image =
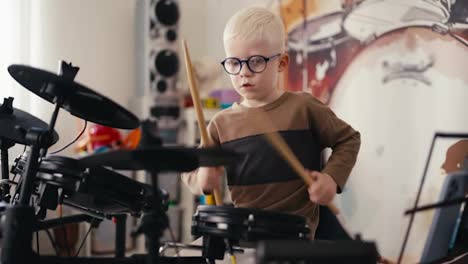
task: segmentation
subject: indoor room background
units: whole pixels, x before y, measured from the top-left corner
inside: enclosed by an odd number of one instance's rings
[[[309,92],[331,107],[338,115],[360,132],[362,142],[359,157],[344,191],[335,198],[341,212],[342,225],[353,234],[359,234],[365,239],[374,240],[382,254],[391,259],[397,258],[409,220],[403,213],[413,205],[435,132],[467,133],[468,69],[468,12],[457,12],[468,8],[464,1],[456,1],[394,0],[373,1],[303,0],[174,0],[178,13],[166,13],[164,18],[158,17],[155,11],[156,0],[7,0],[0,3],[0,99],[14,97],[13,106],[48,122],[54,106],[34,95],[15,82],[6,69],[10,64],[24,64],[53,72],[57,72],[59,60],[63,60],[81,68],[74,80],[110,98],[135,114],[142,120],[161,119],[159,131],[168,144],[197,146],[199,137],[194,122],[193,108],[187,105],[188,86],[181,45],[183,38],[187,42],[202,98],[215,98],[218,93],[239,99],[233,95],[229,78],[219,63],[225,57],[222,39],[223,29],[228,18],[238,10],[254,5],[268,8],[281,16],[288,34],[287,47],[290,58],[289,70],[281,77],[281,85],[285,90]],[[436,141],[419,204],[426,204],[437,201],[445,176],[460,167],[468,150],[466,139],[455,138]],[[170,216],[178,241],[188,243],[194,239],[190,234],[191,217],[198,202],[173,173],[163,178],[176,193]],[[410,236],[405,257],[407,261],[419,260],[431,225],[433,211],[417,214]],[[57,149],[75,139],[85,122],[61,110],[56,127],[60,139],[51,149]],[[112,222],[95,232],[80,254],[112,254]],[[205,100],[207,119],[221,109],[219,101]],[[144,245],[140,238],[127,245],[129,252],[143,252]],[[40,233],[41,252],[54,252],[46,235]],[[76,157],[80,155],[72,145],[58,155]],[[23,150],[23,146],[14,146],[10,153],[10,164]],[[181,110],[175,115],[157,111],[166,106]],[[87,228],[80,226],[78,237],[82,238]],[[163,55],[161,64],[155,63],[159,54]],[[145,181],[144,174],[131,175]],[[134,228],[134,221],[127,222],[128,229]]]

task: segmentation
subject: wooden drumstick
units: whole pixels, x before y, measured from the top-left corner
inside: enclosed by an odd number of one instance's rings
[[[268,133],[264,134],[264,135],[281,156],[282,156],[293,169],[304,181],[308,186],[312,185],[313,181],[303,166],[288,146],[282,137],[276,132],[271,132],[273,133]],[[332,203],[331,203],[326,206],[330,209],[334,215],[338,215],[340,212],[338,208]]]
[[[213,144],[208,135],[204,115],[200,101],[198,90],[192,69],[192,65],[188,49],[187,44],[185,40],[183,40],[183,46],[185,63],[186,67],[187,75],[189,82],[189,86],[193,103],[195,108],[198,125],[201,137],[201,146],[212,146]],[[215,205],[222,205],[222,200],[217,187],[215,187],[213,191],[214,195]]]

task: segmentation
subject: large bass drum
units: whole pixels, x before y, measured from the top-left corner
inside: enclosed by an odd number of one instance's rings
[[[397,260],[409,219],[403,215],[405,209],[411,208],[414,202],[434,132],[467,132],[468,128],[466,104],[468,97],[468,46],[459,38],[455,37],[441,26],[412,25],[399,28],[386,32],[371,41],[354,59],[345,72],[336,86],[330,105],[336,114],[348,122],[361,133],[362,144],[356,165],[342,194],[337,196],[337,201],[344,219],[344,225],[352,233],[361,233],[364,239],[376,240],[381,254],[388,258]],[[419,261],[432,219],[432,212],[418,214],[412,228],[404,257],[404,263],[413,263]],[[420,204],[435,202],[441,188],[444,176],[440,169],[442,162],[433,162],[423,189]],[[440,151],[439,156],[445,155],[445,151]]]

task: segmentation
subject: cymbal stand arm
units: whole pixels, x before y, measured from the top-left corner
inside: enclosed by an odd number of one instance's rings
[[[51,117],[49,128],[48,132],[49,132],[50,135],[53,135],[54,128],[57,120],[58,114],[59,111],[61,106],[62,106],[63,102],[64,101],[62,97],[58,97],[60,98],[57,98],[57,101],[55,105],[54,111]]]
[[[47,146],[51,146],[50,142],[53,142],[53,138],[54,130],[58,115],[60,108],[62,105],[64,101],[64,98],[62,97],[57,97],[56,100],[55,107],[52,115],[50,121],[48,129],[46,138],[47,142],[46,141]],[[45,149],[41,150],[40,156],[43,157],[45,157],[47,153],[47,148],[43,148]]]

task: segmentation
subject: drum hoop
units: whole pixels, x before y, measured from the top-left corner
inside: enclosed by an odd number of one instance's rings
[[[309,53],[326,50],[327,49],[331,49],[340,45],[350,40],[353,40],[354,38],[341,32],[341,33],[338,34],[332,37],[313,41],[308,43],[306,48],[306,52]],[[303,43],[295,42],[290,42],[289,44],[288,42],[288,47],[295,51],[302,51]],[[341,36],[341,37],[334,39],[332,38],[336,36]]]
[[[307,19],[307,23],[316,21],[324,19],[335,16],[337,16],[345,14],[345,11],[335,11],[333,12],[328,13],[321,15],[315,16],[311,15],[310,17],[306,18]],[[291,32],[295,30],[302,30],[303,21],[299,23],[296,24],[298,25],[294,25],[294,28]]]
[[[359,53],[366,49],[366,46],[373,44],[373,43],[381,38],[401,30],[413,28],[420,28],[429,29],[434,32],[439,34],[444,35],[446,34],[451,35],[449,29],[446,25],[438,23],[434,23],[433,22],[429,23],[423,23],[413,24],[413,23],[406,25],[400,25],[396,27],[392,28],[388,30],[376,37],[371,38],[364,42],[366,44],[363,48]]]
[[[242,215],[247,216],[252,215],[262,218],[262,219],[267,218],[267,219],[273,217],[280,220],[288,221],[288,223],[294,222],[295,223],[306,223],[306,218],[298,215],[294,215],[276,211],[264,211],[256,209],[234,207],[220,206],[202,205],[197,206],[197,213],[201,212],[203,213],[214,212],[212,213],[233,214]]]
[[[207,213],[199,213],[193,217],[192,221],[195,223],[200,223],[216,225],[219,224],[224,224],[229,227],[230,226],[237,226],[245,228],[259,228],[281,230],[288,230],[292,231],[295,230],[298,232],[305,232],[310,231],[306,224],[302,223],[291,223],[279,220],[268,221],[267,219],[262,218],[255,221],[250,221],[244,217],[237,215],[232,215],[226,214],[222,215],[216,214],[215,215]]]
[[[293,229],[284,228],[276,230],[273,233],[271,228],[260,226],[253,226],[255,227],[232,224],[234,225],[228,225],[222,229],[218,228],[216,223],[196,222],[192,224],[191,231],[193,235],[212,235],[226,237],[226,238],[250,241],[253,241],[265,239],[305,239],[310,231],[308,228],[299,230]]]
[[[442,11],[446,17],[442,21],[438,22],[431,21],[417,20],[406,23],[403,22],[399,24],[392,27],[380,34],[378,36],[374,34],[368,37],[369,38],[361,41],[367,44],[371,41],[378,38],[391,31],[401,28],[412,26],[424,25],[431,26],[437,25],[443,27],[447,27],[447,23],[449,22],[450,17],[450,13],[446,8],[442,6],[438,6]],[[352,15],[354,10],[350,10],[344,14],[342,26],[343,31],[344,31],[350,36],[354,38],[345,25],[347,20],[350,15]],[[360,4],[355,10],[361,8],[363,6],[367,6],[372,5],[378,2],[383,2],[389,0],[367,0]],[[428,4],[432,4],[429,1]]]
[[[307,52],[313,52],[331,48],[337,45],[339,45],[348,40],[352,39],[343,28],[341,25],[341,31],[337,33],[327,37],[319,39],[316,39],[311,41],[307,40],[307,49],[306,47]],[[342,11],[336,11],[319,16],[315,16],[312,18],[307,20],[307,23],[311,22],[316,21],[330,17],[341,15],[341,19],[343,22],[346,12]],[[298,51],[302,50],[304,43],[300,40],[292,39],[288,39],[288,47],[294,49],[292,50]]]
[[[343,23],[347,18],[347,17],[357,10],[367,6],[376,5],[374,4],[381,2],[385,2],[389,0],[366,0],[368,1],[364,1],[360,4],[353,10],[349,10],[348,12],[345,12],[345,16],[343,18]],[[433,6],[435,6],[443,12],[445,17],[441,22],[441,23],[445,23],[449,21],[450,17],[450,13],[448,9],[444,6],[442,5],[437,5],[432,3],[425,0],[420,0],[420,2],[423,2]]]

